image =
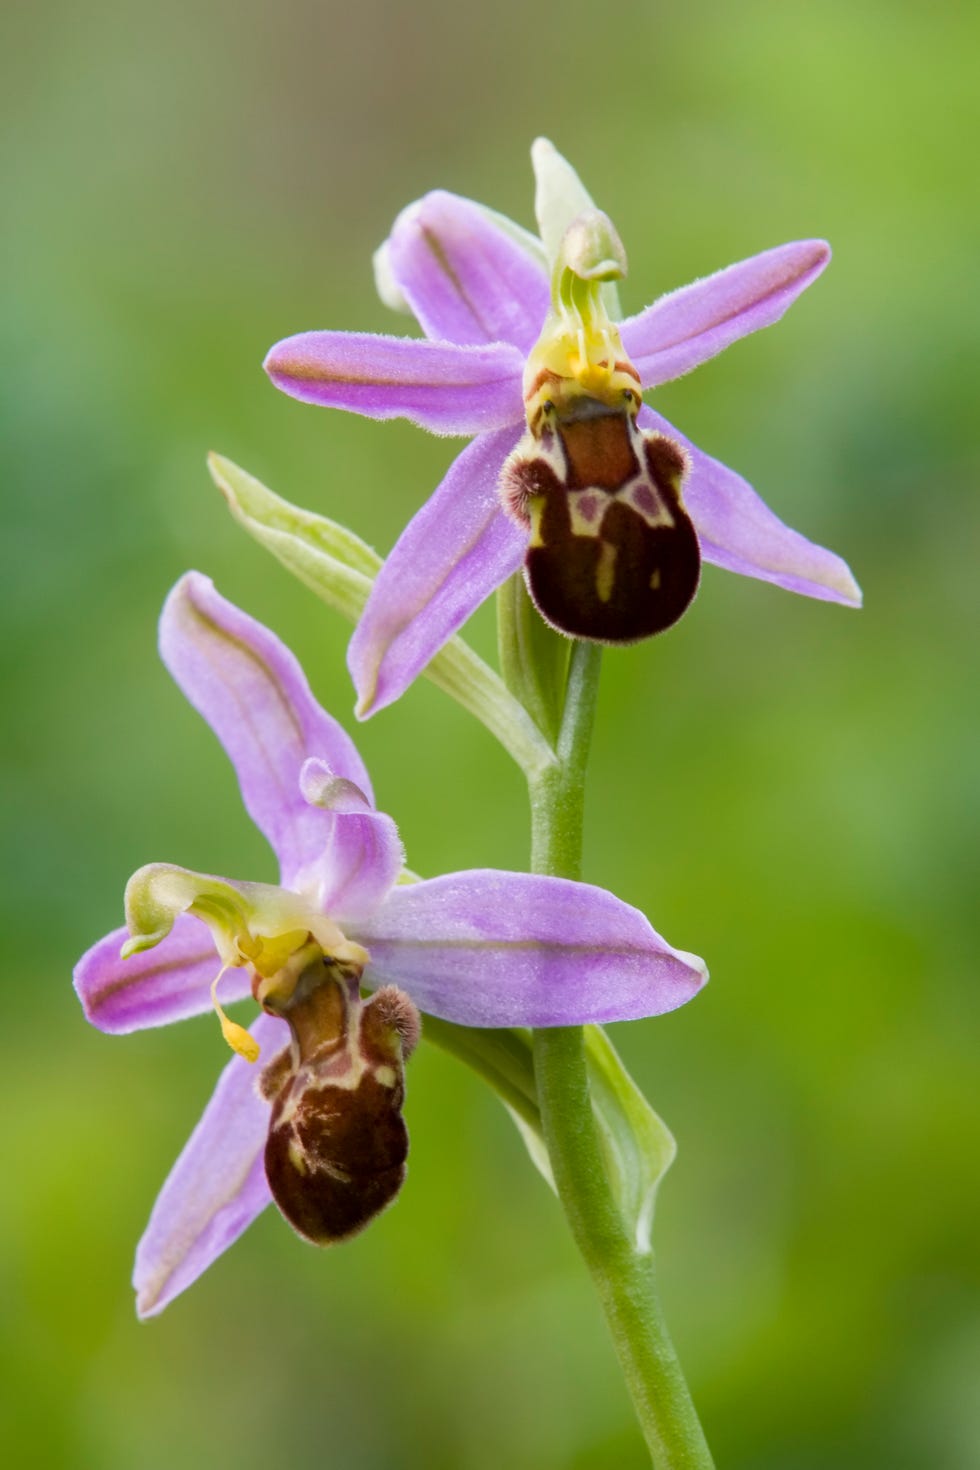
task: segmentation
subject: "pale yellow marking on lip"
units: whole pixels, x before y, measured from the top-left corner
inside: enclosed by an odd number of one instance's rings
[[[585,537],[596,538],[600,535],[600,531],[605,512],[612,500],[611,496],[598,489],[590,488],[585,490],[569,492],[567,500],[572,532],[576,535]],[[592,519],[587,518],[581,511],[581,501],[590,496],[597,504],[597,512]]]
[[[541,529],[544,506],[544,498],[540,496],[533,496],[528,498],[527,507],[530,523],[529,548],[541,548],[544,544]]]
[[[596,575],[596,588],[599,599],[604,603],[608,603],[611,597],[615,582],[615,565],[617,554],[617,548],[608,541],[602,540],[600,547],[600,552]]]

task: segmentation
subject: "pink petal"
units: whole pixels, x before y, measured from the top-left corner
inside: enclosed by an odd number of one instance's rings
[[[139,1316],[146,1318],[157,1314],[200,1276],[207,1267],[231,1245],[272,1199],[264,1172],[263,1154],[269,1119],[269,1106],[255,1090],[260,1070],[288,1042],[288,1026],[278,1018],[262,1014],[250,1028],[263,1051],[259,1068],[236,1056],[226,1065],[207,1107],[169,1175],[154,1205],[148,1227],[137,1248],[133,1279]]]
[[[522,562],[527,537],[503,514],[496,487],[503,462],[517,441],[519,430],[514,428],[479,437],[458,456],[439,487],[405,529],[380,571],[348,650],[348,662],[359,696],[358,714],[364,718],[396,700],[449,638],[473,612]]]
[[[220,596],[209,579],[194,571],[183,576],[169,595],[160,623],[161,656],[183,692],[215,732],[236,769],[247,811],[278,854],[284,887],[299,886],[310,865],[321,858],[333,834],[334,816],[310,806],[300,792],[300,772],[308,757],[321,757],[336,773],[354,782],[371,799],[368,774],[348,734],[316,703],[297,660],[272,632]]]
[[[117,929],[98,942],[79,960],[74,973],[74,983],[87,1019],[104,1032],[119,1034],[166,1024],[211,1010],[210,986],[221,967],[211,935],[205,924],[192,915],[179,915],[167,937],[154,948],[121,960],[120,949],[130,936],[126,928]],[[250,981],[245,969],[227,970],[221,984],[221,1001],[233,1002],[250,994]]]
[[[840,557],[786,526],[766,505],[747,481],[735,472],[697,448],[663,418],[646,407],[641,411],[640,424],[657,429],[683,445],[690,455],[692,470],[684,491],[685,504],[697,530],[704,559],[732,571],[770,582],[798,594],[860,607],[862,594],[848,567]]]
[[[668,1012],[691,998],[707,979],[705,967],[697,957],[675,950],[652,929],[644,915],[603,889],[562,879],[488,870],[473,870],[394,888],[379,910],[358,929],[356,937],[369,948],[371,959],[364,979],[374,987],[391,982],[403,988],[422,1011],[468,1026],[549,1026],[632,1019]]]
[[[404,850],[393,819],[375,810],[352,783],[340,782],[324,762],[312,758],[303,766],[300,785],[307,800],[333,812],[334,827],[330,848],[322,860],[329,876],[324,906],[334,920],[342,926],[367,916],[375,909],[396,881],[404,864]]]
[[[623,322],[620,327],[624,348],[639,372],[645,389],[686,374],[737,340],[778,320],[793,302],[821,273],[830,259],[830,247],[822,240],[806,240],[777,247],[738,263],[660,298],[643,312]]]
[[[513,342],[525,355],[536,341],[549,307],[549,283],[544,265],[517,237],[496,223],[491,212],[465,198],[436,190],[401,212],[386,246],[390,271],[427,336],[462,344]]]
[[[277,387],[302,401],[351,411],[376,419],[404,417],[437,434],[473,435],[520,420],[524,409],[521,388],[523,358],[515,346],[502,343],[466,347],[447,342],[315,330],[287,338],[272,348],[263,365]]]

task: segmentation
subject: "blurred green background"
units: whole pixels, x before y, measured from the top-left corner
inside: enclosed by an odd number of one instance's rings
[[[124,879],[147,859],[271,879],[273,861],[244,815],[224,756],[156,661],[154,623],[167,588],[193,565],[292,643],[325,704],[353,727],[343,626],[233,526],[203,467],[209,447],[230,455],[286,496],[343,519],[385,551],[456,451],[403,423],[382,426],[292,403],[269,387],[258,366],[275,339],[313,326],[409,331],[374,298],[369,258],[399,208],[431,186],[450,187],[532,223],[529,142],[543,131],[569,155],[620,229],[631,259],[625,309],[764,247],[814,233],[833,241],[834,264],[782,323],[658,394],[656,404],[701,445],[746,473],[786,520],[847,556],[866,592],[860,615],[709,569],[693,611],[672,634],[607,658],[590,787],[585,875],[644,908],[671,941],[706,955],[714,981],[693,1006],[614,1033],[617,1044],[678,1137],[681,1154],[661,1194],[657,1233],[668,1316],[720,1466],[733,1470],[967,1470],[980,1464],[976,1034],[976,738],[978,259],[976,7],[856,0],[541,7],[249,0],[40,2],[5,12],[2,320],[4,811],[4,1200],[0,1213],[3,1439],[11,1465],[129,1470],[211,1467],[365,1470],[633,1470],[646,1462],[601,1320],[557,1209],[496,1100],[452,1060],[424,1046],[410,1069],[411,1172],[400,1203],[358,1241],[323,1255],[302,1246],[271,1212],[158,1322],[136,1324],[128,1284],[131,1256],[155,1194],[226,1059],[216,1026],[203,1023],[117,1040],[88,1029],[68,985],[74,957],[120,918]],[[521,780],[484,732],[425,682],[356,735],[419,872],[527,862]],[[493,618],[484,608],[472,635],[488,650]]]

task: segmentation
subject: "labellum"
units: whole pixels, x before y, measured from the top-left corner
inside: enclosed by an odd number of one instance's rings
[[[665,630],[680,618],[698,590],[701,555],[696,531],[683,506],[681,491],[688,463],[681,447],[665,436],[638,428],[635,418],[638,394],[626,389],[624,408],[609,407],[608,402],[581,394],[559,408],[546,399],[534,424],[503,467],[499,491],[510,514],[530,530],[524,577],[531,597],[545,621],[571,637],[611,644],[627,644]]]
[[[262,1092],[273,1105],[264,1161],[269,1185],[279,1209],[296,1231],[315,1244],[328,1245],[357,1233],[395,1198],[405,1177],[409,1137],[401,1112],[404,1100],[404,1064],[419,1036],[419,1016],[408,997],[394,987],[386,987],[364,1002],[359,995],[359,966],[340,965],[319,953],[302,971],[288,996],[273,991],[262,999],[266,1009],[285,1018],[292,1033],[290,1046],[266,1068],[261,1080]]]
[[[696,594],[700,576],[700,551],[697,535],[681,499],[688,464],[682,448],[666,436],[637,427],[642,384],[609,311],[605,291],[626,274],[626,254],[610,220],[591,207],[570,222],[559,244],[552,274],[552,304],[538,340],[526,360],[523,385],[527,432],[502,468],[499,490],[505,510],[530,533],[524,568],[528,592],[545,621],[570,637],[610,644],[627,644],[663,631],[679,619]]]

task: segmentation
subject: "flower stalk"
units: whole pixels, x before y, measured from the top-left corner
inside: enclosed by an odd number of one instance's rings
[[[533,1031],[533,1056],[540,1124],[557,1193],[577,1245],[594,1282],[634,1406],[656,1470],[710,1470],[713,1461],[666,1325],[655,1281],[649,1234],[654,1189],[673,1152],[655,1161],[647,1205],[639,1222],[625,1218],[610,1178],[608,1156],[596,1117],[586,1050],[586,1027],[562,1026]],[[529,781],[532,828],[532,872],[575,879],[581,871],[585,783],[601,663],[601,647],[578,641],[572,645],[555,766]],[[634,1086],[609,1047],[613,1085],[621,1100]],[[541,675],[524,662],[521,678],[532,688],[540,688]],[[502,656],[502,666],[513,670],[521,661],[512,650]],[[502,633],[519,625],[518,617],[501,618]],[[522,651],[526,657],[536,646],[525,640]],[[657,1141],[670,1137],[661,1126]],[[504,594],[514,601],[513,587]]]

